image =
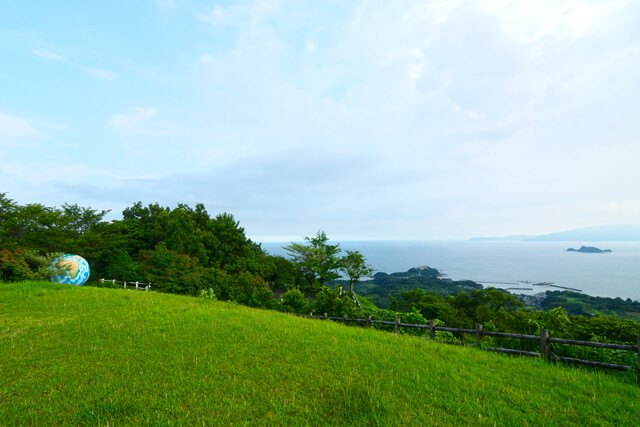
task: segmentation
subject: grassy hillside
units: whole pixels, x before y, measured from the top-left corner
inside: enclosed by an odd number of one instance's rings
[[[98,424],[151,423],[226,424],[230,423],[335,425],[340,424],[422,424],[437,425],[493,423],[580,425],[589,424],[632,425],[638,420],[640,390],[634,378],[547,364],[537,360],[516,358],[376,331],[345,327],[339,324],[306,319],[219,302],[165,294],[36,283],[0,284],[0,419],[3,424],[47,424],[69,423]]]

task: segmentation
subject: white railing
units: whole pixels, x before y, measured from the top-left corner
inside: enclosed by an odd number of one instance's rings
[[[104,279],[105,278],[98,280],[102,283],[111,283],[115,285],[118,284],[122,284],[124,289],[131,290],[140,290],[149,291],[151,287],[151,283],[143,283],[137,281],[133,282],[120,281]]]

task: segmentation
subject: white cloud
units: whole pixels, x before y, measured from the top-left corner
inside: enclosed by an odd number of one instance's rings
[[[38,138],[42,137],[43,135],[31,121],[23,118],[3,113],[0,112],[0,146],[5,146],[13,143],[18,140]]]
[[[74,188],[77,194],[170,204],[181,201],[210,203],[212,209],[234,212],[252,234],[307,235],[326,224],[341,234],[349,236],[403,238],[466,237],[491,229],[494,235],[562,228],[573,220],[625,222],[624,209],[635,212],[640,203],[632,184],[640,180],[632,159],[638,159],[640,83],[634,71],[640,68],[640,37],[633,3],[592,1],[435,0],[427,2],[341,2],[247,1],[212,3],[194,26],[173,41],[186,47],[142,56],[167,77],[143,82],[128,93],[124,88],[127,80],[99,67],[81,69],[114,83],[119,103],[142,98],[149,104],[119,111],[106,118],[110,131],[98,141],[121,177],[135,172],[141,177],[111,187],[97,180]],[[49,129],[31,120],[0,116],[0,127],[30,138]],[[80,68],[79,56],[34,43],[30,54]],[[184,58],[194,58],[186,75]],[[158,7],[170,7],[173,2],[158,1]],[[78,177],[82,170],[67,170]],[[161,169],[166,177],[153,175]]]
[[[587,2],[580,0],[566,0],[562,1],[552,0],[522,1],[516,0],[486,0],[480,3],[490,13],[499,19],[501,28],[509,35],[520,42],[531,42],[554,34],[562,37],[569,36],[574,39],[585,36],[610,15],[629,2],[625,0],[619,1],[612,0]]]
[[[305,52],[310,54],[315,53],[317,49],[315,43],[312,41],[310,40],[306,42],[305,47]]]
[[[88,61],[81,53],[72,49],[64,49],[58,46],[54,46],[46,42],[39,37],[30,33],[6,32],[6,38],[12,41],[12,43],[18,45],[30,54],[39,58],[57,63],[64,66],[81,70],[103,80],[113,80],[116,76],[115,72],[105,69],[86,65]],[[0,37],[4,34],[0,33]]]
[[[267,18],[278,14],[282,9],[283,5],[283,1],[279,0],[253,0],[251,1],[243,1],[235,2],[228,6],[223,6],[216,4],[212,9],[205,13],[199,15],[200,19],[215,26],[226,26],[248,24],[251,28],[262,23]]]
[[[33,49],[29,49],[29,52],[39,57],[50,60],[59,61],[65,61],[68,59],[67,58],[57,53],[41,49],[31,48]]]
[[[212,10],[207,13],[201,15],[200,18],[204,21],[209,23],[213,25],[227,25],[231,24],[235,13],[237,9],[225,8],[219,5],[215,5]]]
[[[198,62],[203,63],[209,63],[215,60],[215,57],[211,55],[207,54],[204,54],[198,57]]]
[[[156,6],[161,12],[165,12],[168,11],[173,10],[176,4],[175,0],[155,0]]]
[[[141,129],[148,121],[159,113],[156,109],[145,107],[141,107],[133,107],[131,113],[116,113],[109,121],[109,125],[118,132],[127,133],[140,131]]]
[[[95,76],[103,80],[110,81],[114,80],[115,79],[117,75],[113,72],[108,70],[92,68],[90,67],[83,67],[86,71]]]
[[[400,7],[393,3],[363,2],[331,39],[318,28],[297,27],[287,6],[274,19],[288,22],[287,32],[266,20],[263,26],[240,27],[241,33],[224,53],[202,55],[196,68],[207,124],[204,128],[210,142],[199,157],[202,168],[231,164],[263,168],[236,151],[238,146],[257,156],[278,153],[283,156],[301,149],[304,155],[327,163],[327,175],[337,174],[343,177],[339,186],[319,173],[306,185],[314,200],[302,193],[290,192],[314,207],[307,215],[331,215],[323,209],[338,200],[344,205],[338,210],[345,223],[362,211],[384,210],[399,223],[412,224],[402,206],[429,222],[428,229],[442,237],[469,233],[492,221],[517,232],[532,220],[528,212],[550,213],[555,202],[569,216],[578,214],[574,206],[595,208],[595,201],[582,205],[565,197],[589,175],[585,171],[598,160],[596,155],[575,160],[576,149],[599,146],[608,134],[633,134],[631,124],[612,125],[627,118],[625,111],[637,111],[637,84],[626,70],[637,69],[637,55],[626,45],[634,40],[613,41],[618,36],[607,35],[600,44],[592,42],[602,35],[602,28],[612,28],[612,17],[620,3],[551,2],[547,3],[496,1],[476,2],[446,1]],[[364,158],[355,175],[340,175],[346,165],[334,163],[336,158]],[[552,216],[536,219],[550,228],[564,219]],[[303,209],[293,198],[282,197],[278,204]],[[613,185],[611,175],[590,188]],[[609,92],[621,104],[617,106],[601,94]],[[637,173],[629,169],[623,178],[632,182]],[[631,146],[617,145],[619,152],[629,154]],[[376,195],[371,200],[349,189]],[[358,200],[358,209],[349,210],[350,200]],[[277,178],[266,176],[263,181],[274,184]],[[433,206],[451,215],[436,215]],[[470,211],[479,212],[475,218],[465,218]],[[625,86],[628,93],[610,89]],[[606,83],[613,75],[619,84]],[[260,207],[259,199],[246,203]]]

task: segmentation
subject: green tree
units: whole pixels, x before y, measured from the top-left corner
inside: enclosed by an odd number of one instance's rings
[[[361,278],[369,275],[374,271],[372,267],[366,264],[366,258],[358,251],[353,251],[347,250],[347,255],[346,255],[340,259],[340,270],[349,277],[350,292],[353,294],[353,287]]]
[[[215,219],[210,220],[207,225],[207,232],[206,244],[212,266],[223,269],[229,272],[238,273],[242,271],[252,270],[255,266],[253,262],[246,262],[250,259],[254,260],[257,257],[263,254],[260,246],[254,243],[245,236],[244,228],[240,227],[239,222],[234,219],[233,215],[226,213],[216,215]]]
[[[145,250],[140,253],[142,265],[143,280],[152,283],[154,288],[165,292],[183,294],[197,295],[201,289],[205,289],[206,285],[204,280],[205,272],[203,268],[199,266],[197,258],[192,258],[184,254],[178,254],[177,252],[167,249],[164,243],[159,243],[154,250]]]
[[[104,272],[107,279],[113,279],[121,281],[135,281],[140,279],[140,264],[131,257],[125,249],[118,249],[107,258]]]
[[[6,197],[6,193],[0,193],[0,248],[13,248],[17,247],[17,243],[13,235],[17,218],[16,214],[19,208],[15,201]]]
[[[167,225],[166,236],[166,244],[168,249],[176,251],[178,253],[185,254],[198,259],[203,266],[208,264],[208,258],[205,247],[200,238],[201,233],[193,216],[193,212],[186,206],[180,205],[170,213],[170,219]]]
[[[14,250],[4,249],[0,249],[0,280],[5,281],[20,281],[30,279],[32,278],[32,273],[25,259],[25,250],[19,248]]]
[[[279,304],[281,311],[297,313],[304,313],[309,306],[309,302],[305,298],[301,291],[297,288],[293,288],[288,291],[281,296]]]
[[[268,307],[268,296],[272,300],[274,299],[273,294],[269,288],[267,283],[260,277],[250,273],[242,272],[235,276],[235,281],[231,289],[231,299],[240,303],[256,307]],[[260,292],[264,290],[267,292]]]
[[[321,289],[326,282],[339,278],[338,270],[341,265],[338,255],[340,252],[339,244],[328,244],[329,240],[324,231],[319,230],[315,237],[305,237],[307,244],[298,243],[292,242],[290,245],[283,247],[289,254],[302,275],[307,279],[309,286],[312,288],[317,279],[319,283]]]

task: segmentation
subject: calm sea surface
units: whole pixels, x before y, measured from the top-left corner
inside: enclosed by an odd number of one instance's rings
[[[351,241],[340,243],[343,249],[358,250],[363,253],[375,270],[389,273],[406,271],[410,268],[424,265],[438,269],[441,273],[454,280],[466,279],[501,288],[533,288],[533,291],[511,290],[515,293],[533,294],[546,290],[560,290],[552,287],[533,286],[527,283],[551,282],[555,285],[580,289],[587,294],[597,296],[629,298],[640,301],[640,242],[525,242],[499,241],[489,242],[467,241]],[[612,253],[596,254],[565,252],[568,247],[578,248],[583,245],[611,249]],[[290,242],[277,243],[269,242],[261,244],[264,249],[273,255],[286,255],[282,247]]]

